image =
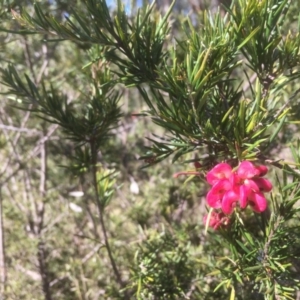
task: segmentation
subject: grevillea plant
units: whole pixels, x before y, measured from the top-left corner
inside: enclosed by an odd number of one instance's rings
[[[32,111],[47,122],[55,123],[75,146],[70,170],[80,178],[82,183],[92,182],[92,195],[83,201],[82,206],[93,203],[95,208],[87,210],[88,220],[92,220],[94,238],[101,245],[92,252],[103,251],[113,275],[117,292],[110,295],[103,283],[106,299],[257,299],[294,299],[299,288],[300,252],[299,200],[300,196],[300,143],[297,139],[300,120],[299,104],[300,54],[300,35],[292,0],[235,0],[213,12],[196,10],[191,18],[184,16],[176,17],[176,1],[171,2],[164,17],[155,7],[155,1],[129,16],[125,5],[119,0],[112,15],[105,0],[85,0],[80,8],[73,8],[62,21],[45,11],[38,2],[33,6],[32,11],[16,7],[12,12],[14,23],[8,28],[1,28],[2,32],[36,35],[48,42],[70,41],[83,48],[84,65],[77,69],[75,73],[90,76],[80,90],[69,95],[59,82],[60,64],[53,78],[38,79],[25,74],[11,63],[1,69],[4,91],[24,110]],[[120,88],[133,89],[142,103],[140,111],[134,117],[146,117],[161,128],[150,136],[141,156],[145,168],[159,165],[158,181],[163,182],[163,193],[157,196],[162,201],[154,207],[149,207],[158,199],[149,198],[156,190],[144,193],[143,213],[135,213],[137,220],[130,241],[110,242],[118,233],[113,225],[109,233],[106,225],[116,219],[106,216],[111,210],[106,208],[113,200],[114,191],[121,185],[115,185],[116,173],[105,170],[109,165],[116,170],[120,163],[108,158],[113,151],[119,157],[123,149],[105,151],[112,141],[111,136],[121,122],[123,97]],[[191,156],[197,170],[176,173],[174,177],[189,175],[193,177],[192,185],[184,185],[185,191],[184,197],[175,193],[174,187],[161,179],[165,164],[181,170],[183,163],[191,163]],[[119,192],[128,204],[118,207],[119,214],[131,218],[133,213],[124,214],[124,207],[134,204]],[[43,287],[49,295],[52,288],[48,280],[44,280]],[[92,281],[81,275],[79,282],[85,287]],[[79,287],[79,299],[92,297],[88,294],[83,296]],[[114,222],[126,229],[128,223]],[[291,148],[290,160],[284,153]],[[34,66],[30,65],[29,74],[33,73]],[[130,103],[136,113],[137,105]],[[171,182],[169,172],[166,182]],[[92,298],[100,297],[98,291]],[[109,276],[105,282],[113,282]],[[171,214],[172,205],[177,207]],[[161,209],[163,202],[169,203]],[[136,152],[137,146],[129,151]],[[96,285],[102,281],[96,278]],[[216,229],[207,231],[205,227]],[[125,257],[132,260],[124,262]]]

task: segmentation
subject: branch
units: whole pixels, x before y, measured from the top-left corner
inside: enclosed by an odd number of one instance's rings
[[[117,281],[120,286],[120,287],[124,288],[125,286],[124,282],[123,282],[113,256],[108,238],[106,226],[104,221],[103,212],[103,206],[101,205],[98,191],[97,172],[97,150],[94,143],[91,142],[90,147],[91,145],[92,159],[93,184],[95,192],[97,208],[98,210],[100,224],[104,238],[105,247],[106,247],[109,258],[115,275]]]
[[[3,218],[3,201],[1,187],[0,188],[0,295],[3,296],[4,296],[6,288],[6,284],[7,278],[5,262],[5,250],[4,237]]]

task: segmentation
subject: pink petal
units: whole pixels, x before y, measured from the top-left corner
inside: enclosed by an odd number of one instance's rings
[[[233,173],[232,174],[229,179],[233,187],[235,186],[239,186],[241,182],[241,179],[236,175],[238,174]]]
[[[222,206],[222,211],[226,214],[230,214],[232,213],[234,208],[236,205],[236,203],[239,199],[239,195],[237,194],[232,190],[228,191],[227,191],[223,197]]]
[[[267,207],[267,202],[266,198],[265,198],[263,193],[259,192],[257,193],[251,193],[248,198],[249,205],[251,206],[254,211],[259,213],[265,211]]]
[[[232,169],[230,165],[226,163],[221,163],[217,165],[214,168],[208,172],[206,178],[209,184],[213,185],[214,184],[221,179],[229,178],[230,177],[232,173]]]
[[[222,193],[224,195],[225,192],[230,190],[231,188],[232,190],[232,185],[230,181],[231,180],[226,179],[222,179],[218,181],[212,186],[211,191],[213,191],[215,193]]]
[[[240,206],[242,209],[246,208],[246,207],[248,203],[247,198],[248,198],[249,190],[246,185],[241,185],[240,188],[240,199],[239,197],[240,202]]]
[[[206,196],[207,203],[210,207],[215,208],[221,208],[222,199],[223,195],[218,194],[214,193],[211,189]]]
[[[224,179],[216,182],[208,193],[207,196],[207,202],[210,207],[217,208],[221,208],[222,199],[226,191],[230,190],[232,187],[232,186],[229,180],[225,179]]]
[[[246,179],[244,182],[244,184],[247,188],[249,192],[253,191],[254,192],[259,192],[260,190],[260,189],[257,183],[256,182],[256,178],[254,179]]]
[[[267,167],[263,165],[258,165],[260,166],[256,166],[256,169],[259,171],[259,175],[257,176],[261,176],[260,177],[265,175],[268,171],[268,168]]]
[[[254,181],[258,187],[261,192],[270,192],[272,189],[272,185],[269,180],[262,178],[255,178],[251,181]]]
[[[242,162],[241,162],[238,168],[237,173],[238,177],[242,179],[250,179],[256,176],[258,176],[260,175],[260,171],[250,162],[248,161],[244,161]]]

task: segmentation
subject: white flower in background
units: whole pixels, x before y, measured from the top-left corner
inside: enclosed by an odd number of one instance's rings
[[[73,192],[69,192],[69,196],[76,197],[74,198],[79,198],[83,196],[85,194],[81,191],[71,191]]]
[[[69,203],[69,208],[75,212],[80,213],[82,212],[82,208],[78,205],[72,202]]]
[[[130,189],[131,193],[135,194],[139,194],[139,187],[137,183],[134,179],[134,178],[130,176],[130,182],[131,180]]]

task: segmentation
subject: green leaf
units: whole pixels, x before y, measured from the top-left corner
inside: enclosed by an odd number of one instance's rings
[[[252,39],[258,32],[261,28],[259,25],[258,27],[257,27],[249,34],[247,38],[245,38],[243,42],[240,44],[239,44],[237,48],[240,49]]]

